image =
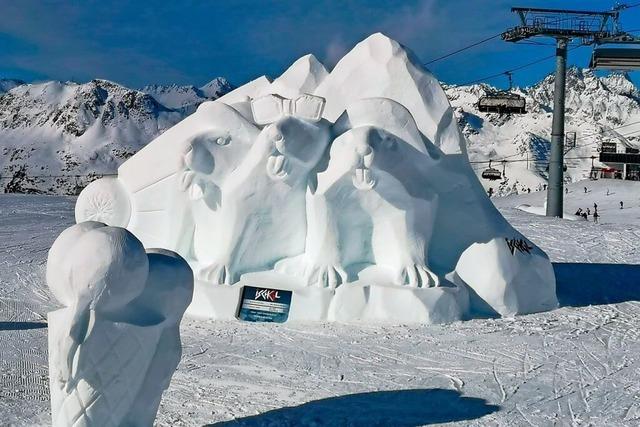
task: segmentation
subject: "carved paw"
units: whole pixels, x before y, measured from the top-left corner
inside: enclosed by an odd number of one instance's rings
[[[345,270],[340,265],[331,263],[325,264],[313,262],[307,259],[303,255],[282,260],[276,264],[275,269],[277,272],[302,277],[304,278],[304,283],[308,286],[315,286],[325,288],[333,289],[347,282],[348,276]]]
[[[340,265],[329,265],[313,266],[305,272],[305,280],[308,285],[323,288],[335,289],[340,285],[347,282],[348,275]]]
[[[218,285],[230,285],[235,282],[233,273],[230,269],[228,265],[224,264],[213,264],[203,268],[199,271],[197,275],[199,280],[206,282],[211,283]]]
[[[418,264],[410,264],[410,265],[403,267],[397,275],[396,282],[402,285],[406,285],[417,288],[430,287],[436,287],[440,285],[438,277],[425,266]]]

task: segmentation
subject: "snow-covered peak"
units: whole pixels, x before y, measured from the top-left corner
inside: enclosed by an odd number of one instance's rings
[[[174,84],[168,85],[147,85],[141,91],[154,97],[160,103],[169,108],[176,109],[186,109],[188,113],[194,111],[196,107],[204,101],[217,99],[233,89],[230,83],[224,78],[218,77],[200,88],[190,85],[178,85]]]
[[[24,81],[16,79],[0,79],[0,94],[7,92],[12,89],[18,86],[24,85],[25,83]]]
[[[173,85],[147,85],[141,91],[152,96],[155,100],[169,108],[176,109],[198,104],[208,99],[199,89],[191,85],[178,86],[180,85],[171,84]]]
[[[234,86],[229,83],[225,78],[221,77],[217,77],[208,83],[198,89],[204,94],[204,96],[210,99],[216,99],[220,97],[233,90]]]

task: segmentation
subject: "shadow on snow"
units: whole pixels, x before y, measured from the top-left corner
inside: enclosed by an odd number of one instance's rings
[[[640,301],[640,265],[622,264],[567,263],[553,263],[555,273],[558,299],[561,306],[573,306],[578,307],[582,306],[619,303],[627,301]]]
[[[0,321],[0,331],[28,330],[33,329],[47,328],[47,323],[43,322],[21,321],[16,321],[10,322],[4,321]]]
[[[312,401],[299,406],[276,409],[254,416],[208,425],[208,427],[257,426],[387,426],[407,427],[476,419],[499,410],[499,406],[488,404],[484,399],[462,396],[458,391],[441,389],[417,389],[413,390],[385,391],[353,394]]]

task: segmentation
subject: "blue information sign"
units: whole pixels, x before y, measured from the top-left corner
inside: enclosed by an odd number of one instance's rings
[[[238,314],[238,318],[241,320],[257,322],[274,322],[281,323],[285,322],[288,318],[292,295],[292,291],[248,286],[243,286],[242,297]]]

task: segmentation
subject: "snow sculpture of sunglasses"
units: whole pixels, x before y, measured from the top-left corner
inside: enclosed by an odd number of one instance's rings
[[[321,120],[324,107],[326,102],[324,98],[308,94],[304,94],[295,99],[288,99],[275,94],[271,94],[251,100],[251,105],[254,121],[259,125],[265,125],[273,123],[285,116],[293,116],[313,122],[317,122]]]

